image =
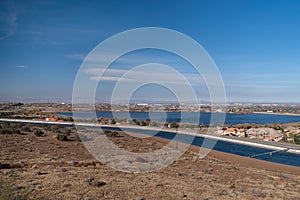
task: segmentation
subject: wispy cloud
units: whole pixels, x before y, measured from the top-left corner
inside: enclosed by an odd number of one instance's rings
[[[37,43],[42,45],[46,45],[59,46],[66,45],[66,43],[65,42],[57,41],[38,41]]]
[[[112,69],[96,68],[90,68],[83,70],[86,74],[97,75],[104,73],[105,73],[105,76],[121,76],[125,74],[125,73],[129,71],[128,70],[118,69]]]
[[[68,54],[66,55],[65,56],[65,57],[76,60],[81,60],[82,62],[87,55],[85,54]]]
[[[17,18],[15,5],[14,1],[10,0],[2,1],[0,1],[0,39],[4,39],[12,35],[16,32],[16,28],[17,24],[16,22]]]
[[[183,74],[176,72],[171,69],[167,68],[156,66],[160,64],[153,64],[153,67],[150,68],[151,64],[147,64],[147,67],[138,68],[131,70],[117,69],[113,69],[107,68],[109,69],[97,68],[89,68],[84,70],[84,73],[91,75],[90,80],[95,81],[108,81],[113,82],[136,83],[145,83],[154,82],[167,84],[180,85],[184,85],[188,84],[200,86],[204,86],[205,84],[203,80],[200,76],[188,74]]]
[[[22,69],[28,69],[28,66],[23,65],[19,65],[14,67],[17,67],[15,68]]]
[[[248,74],[249,78],[260,78],[267,79],[265,78],[277,80],[283,78],[283,77],[286,78],[286,77],[293,78],[298,78],[299,74],[287,73],[258,73],[254,74]]]
[[[225,83],[225,86],[228,87],[241,88],[248,89],[250,88],[258,90],[269,89],[278,89],[291,88],[288,86],[282,85],[266,84],[261,84],[249,83],[245,83],[241,82],[239,83]]]
[[[91,66],[99,66],[113,62],[115,64],[121,65],[134,66],[141,65],[147,63],[159,63],[175,67],[182,69],[191,67],[193,66],[185,67],[190,64],[186,61],[181,58],[175,55],[166,54],[155,52],[149,50],[149,52],[144,52],[134,51],[124,55],[120,55],[119,52],[112,50],[108,52],[102,52],[98,49],[94,50],[100,52],[93,52],[90,54],[77,53],[73,54],[66,54],[65,57],[76,60],[85,61],[85,64]]]
[[[123,57],[114,53],[102,53],[100,54],[90,54],[92,55],[84,54],[69,54],[65,55],[65,57],[76,60],[81,60],[81,61],[85,60],[86,63],[91,64],[99,64],[107,63],[112,61],[116,61],[119,63],[128,64],[145,63],[150,62],[148,61],[152,58],[146,57],[140,57],[134,56],[128,57],[130,56],[125,56]]]
[[[97,76],[94,76],[90,77],[90,80],[95,81],[102,81],[117,82],[129,82],[133,83],[138,81],[136,80],[125,78],[118,77],[108,76],[101,77]]]
[[[83,73],[90,75],[90,80],[95,81],[117,82],[132,83],[155,83],[170,84],[180,86],[189,84],[192,86],[207,88],[204,80],[193,68],[191,71],[192,66],[185,61],[173,55],[164,55],[159,53],[147,54],[140,53],[132,54],[127,54],[117,59],[109,68],[105,69],[105,65],[118,56],[112,52],[92,54],[87,56],[83,54],[69,54],[65,56],[71,59],[84,60],[85,63]],[[205,80],[211,79],[210,84],[215,83],[215,77],[211,76],[209,77],[205,77]],[[219,86],[219,83],[215,84]]]
[[[139,69],[130,71],[121,69],[109,69],[105,70],[101,68],[93,68],[85,70],[85,73],[90,74],[92,75],[90,80],[101,81],[108,81],[129,82],[134,82],[138,83],[156,81],[161,81],[166,83],[179,84],[180,82],[178,79],[178,75],[168,73],[164,70],[156,71],[158,70],[147,70],[143,69],[143,70]],[[101,78],[100,76],[101,73]]]

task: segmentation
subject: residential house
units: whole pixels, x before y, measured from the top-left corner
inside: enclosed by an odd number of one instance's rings
[[[228,128],[227,128],[223,131],[222,135],[235,136],[241,137],[245,137],[245,130],[243,129],[236,128],[230,127]]]
[[[282,138],[282,134],[278,131],[277,131],[272,128],[251,128],[246,131],[246,133],[247,137],[252,138],[264,139],[266,138],[273,137],[277,137]]]

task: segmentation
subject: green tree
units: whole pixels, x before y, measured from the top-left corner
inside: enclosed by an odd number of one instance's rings
[[[170,128],[177,128],[178,127],[178,123],[174,121],[170,124]]]

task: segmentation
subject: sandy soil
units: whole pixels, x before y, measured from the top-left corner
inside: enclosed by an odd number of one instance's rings
[[[228,153],[212,150],[208,153],[208,157],[224,161],[233,164],[245,167],[249,167],[253,168],[260,169],[277,172],[282,172],[296,175],[300,175],[300,168],[292,166],[269,162],[252,158],[240,156],[238,155]],[[196,146],[191,146],[189,149],[190,153],[198,153],[200,148]],[[152,140],[154,140],[164,144],[168,143],[169,141],[164,139],[158,138],[152,138]]]
[[[118,171],[103,165],[92,157],[80,141],[57,141],[56,134],[48,127],[38,127],[46,133],[40,138],[31,132],[26,132],[19,134],[0,134],[0,158],[1,168],[0,179],[1,199],[16,199],[111,199],[290,199],[299,199],[300,183],[300,168],[281,165],[214,151],[203,159],[198,159],[192,151],[197,151],[197,147],[193,147],[177,161],[165,168],[149,173],[132,174]],[[139,139],[120,133],[121,137],[110,137],[111,141],[129,151],[138,152],[148,152],[162,147],[168,141],[156,138],[148,139]],[[70,128],[71,132],[70,139],[75,131]]]

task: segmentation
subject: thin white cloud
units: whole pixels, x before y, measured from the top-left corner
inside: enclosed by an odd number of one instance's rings
[[[16,30],[17,22],[16,24],[17,19],[16,10],[14,1],[6,0],[8,1],[0,1],[0,39],[4,39],[12,35],[16,32]]]
[[[290,86],[279,85],[269,84],[259,84],[249,83],[245,83],[239,82],[241,83],[226,83],[225,86],[227,87],[244,88],[250,88],[259,90],[268,89],[275,89],[290,88]]]
[[[67,44],[65,42],[57,41],[39,41],[36,43],[43,45],[48,45],[57,46],[61,46]]]
[[[28,69],[28,66],[23,65],[19,65],[14,67],[17,67],[15,68],[24,69]]]
[[[180,66],[181,69],[184,69],[184,66],[188,65],[186,61],[179,57],[173,56],[167,55],[169,56],[159,55],[161,56],[147,54],[143,55],[140,55],[140,53],[136,52],[123,55],[118,55],[116,51],[115,53],[113,50],[110,52],[104,52],[106,53],[100,52],[94,52],[91,54],[82,54],[78,53],[72,54],[66,54],[65,57],[76,60],[84,61],[86,66],[87,65],[90,67],[94,66],[97,67],[105,65],[103,64],[108,64],[112,62],[115,62],[115,64],[124,64],[130,66],[134,66],[143,64],[148,63],[160,63],[171,66]]]
[[[127,72],[127,70],[117,69],[112,69],[108,68],[110,69],[98,68],[89,68],[84,70],[83,70],[86,74],[97,75],[104,73],[105,73],[105,76],[121,76]]]
[[[284,78],[298,78],[299,75],[294,73],[257,73],[255,74],[249,74],[249,78],[260,78],[267,79],[265,78],[272,79],[276,79],[276,80]]]
[[[76,60],[82,60],[80,61],[85,60],[83,59],[87,56],[84,54],[69,54],[65,55],[65,57]]]
[[[64,56],[72,59],[81,60],[85,60],[85,69],[82,71],[85,73],[91,75],[90,80],[94,81],[127,82],[125,83],[131,82],[142,83],[154,81],[154,82],[158,80],[159,82],[167,84],[186,85],[187,82],[194,86],[202,87],[206,85],[202,77],[196,73],[192,73],[188,70],[185,69],[185,65],[180,62],[175,64],[180,72],[175,73],[176,69],[170,65],[169,69],[173,69],[173,71],[167,70],[162,70],[159,68],[155,68],[158,70],[153,70],[153,67],[154,66],[160,63],[173,63],[177,62],[178,60],[173,60],[172,57],[162,57],[150,55],[151,56],[138,56],[136,57],[131,55],[122,57],[117,60],[118,64],[123,63],[127,64],[126,66],[120,65],[113,65],[113,68],[105,69],[104,63],[108,64],[107,63],[116,57],[114,53],[110,52],[111,53],[98,54],[100,56],[95,56],[96,54],[87,56],[83,54],[69,54]],[[151,64],[142,70],[125,70],[124,67],[127,68],[127,66],[140,66],[145,64],[145,62],[147,66],[150,63],[154,64],[151,66]],[[215,80],[215,77],[206,77],[206,79]],[[184,77],[186,80],[178,78],[181,76]],[[155,60],[156,64],[150,61]],[[125,75],[127,77],[121,77]],[[168,66],[167,64],[162,65]],[[103,77],[98,77],[101,75]],[[185,70],[186,72],[182,72]],[[210,81],[211,83],[214,81]]]
[[[117,81],[125,82],[129,82],[133,83],[137,81],[136,80],[124,78],[118,77],[108,76],[102,77],[96,76],[92,76],[90,79],[90,80],[95,81],[108,81],[119,82]]]
[[[95,64],[100,65],[104,63],[108,63],[112,61],[118,61],[116,62],[121,63],[131,64],[133,65],[137,63],[145,63],[149,62],[150,58],[142,57],[120,57],[120,56],[113,53],[105,53],[99,54],[93,54],[89,55],[85,54],[69,54],[65,55],[65,57],[76,60],[80,60],[81,61],[85,60],[86,64]]]
[[[152,70],[151,68],[147,69],[143,68],[143,70],[135,70],[131,71],[120,69],[113,69],[93,68],[84,69],[84,73],[91,75],[90,80],[95,81],[110,81],[117,82],[134,83],[157,82],[162,82],[166,84],[186,85],[187,81],[192,85],[202,86],[206,85],[200,76],[188,74],[172,73],[166,70]],[[180,77],[180,75],[186,79],[186,81]],[[101,78],[100,76],[101,73]]]

